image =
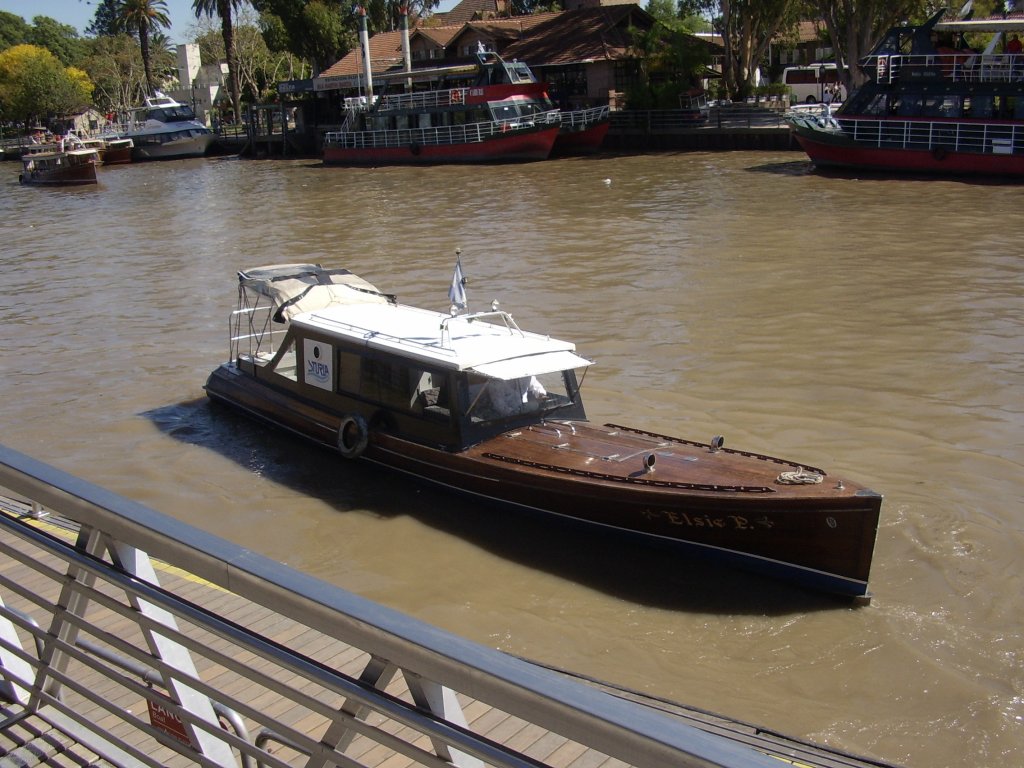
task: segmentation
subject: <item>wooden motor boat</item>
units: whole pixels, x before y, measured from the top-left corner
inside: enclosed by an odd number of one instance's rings
[[[99,156],[96,150],[79,145],[65,146],[61,143],[37,152],[30,152],[22,157],[23,168],[19,178],[20,182],[27,185],[70,186],[97,184],[97,174],[96,169],[99,162]]]
[[[661,542],[729,563],[791,579],[811,587],[865,600],[882,496],[861,486],[800,463],[726,447],[721,438],[700,442],[612,424],[588,422],[580,387],[591,361],[577,354],[573,343],[522,330],[504,310],[463,314],[464,292],[459,265],[450,292],[453,307],[448,314],[407,306],[347,270],[291,263],[239,272],[238,308],[233,315],[230,360],[213,371],[205,385],[208,396],[338,451],[343,459],[369,461],[490,503],[550,514]]]

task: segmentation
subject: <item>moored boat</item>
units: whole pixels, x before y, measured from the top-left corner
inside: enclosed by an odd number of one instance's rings
[[[107,137],[100,137],[81,139],[82,145],[87,148],[95,149],[99,157],[99,164],[106,166],[130,163],[133,144],[131,138]]]
[[[429,90],[414,90],[346,100],[346,112],[342,129],[325,134],[323,157],[324,164],[407,164],[482,163],[543,160],[550,155],[561,126],[560,111],[554,108],[543,83],[538,82],[525,63],[503,61],[496,53],[480,52],[477,65],[387,73],[377,76],[381,81],[433,80]]]
[[[368,461],[496,505],[543,513],[659,542],[717,560],[787,578],[814,588],[865,600],[882,496],[859,485],[792,461],[725,447],[722,437],[700,442],[613,424],[589,423],[581,395],[582,378],[592,362],[578,354],[573,343],[522,330],[505,311],[458,312],[466,304],[460,265],[449,293],[453,308],[447,313],[407,306],[347,270],[290,263],[239,272],[238,309],[233,313],[230,359],[212,372],[205,385],[209,397],[338,451],[344,459]]]
[[[869,79],[834,112],[793,112],[787,116],[795,138],[816,166],[896,172],[982,175],[1024,177],[1024,56],[1005,44],[1005,35],[1012,30],[1024,30],[1024,19],[941,22],[944,10],[919,26],[893,27],[860,64]],[[968,31],[994,33],[989,45],[980,53],[964,48],[961,35]],[[945,46],[935,43],[935,36],[952,36]]]
[[[99,155],[95,149],[84,147],[81,143],[61,140],[57,145],[50,146],[26,153],[22,158],[23,165],[19,180],[22,184],[48,186],[77,186],[97,183],[97,166],[99,162]]]
[[[206,126],[197,120],[191,107],[180,103],[157,91],[153,96],[147,97],[143,106],[133,110],[132,118],[120,133],[120,138],[130,139],[133,144],[131,155],[132,160],[179,159],[205,156],[216,135]]]

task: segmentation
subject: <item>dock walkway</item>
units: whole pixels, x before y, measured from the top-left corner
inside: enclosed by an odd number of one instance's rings
[[[83,482],[0,446],[0,700],[0,767],[55,766],[363,766],[367,768],[515,766],[519,768],[615,768],[630,766],[721,766],[755,768],[784,764],[841,768],[885,765],[764,731],[753,726],[542,667],[475,644],[363,600]]]

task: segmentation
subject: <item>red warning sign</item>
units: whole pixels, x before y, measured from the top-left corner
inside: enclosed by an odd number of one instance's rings
[[[150,723],[155,728],[176,739],[187,746],[193,747],[191,739],[185,727],[184,721],[172,710],[151,699],[147,699]]]

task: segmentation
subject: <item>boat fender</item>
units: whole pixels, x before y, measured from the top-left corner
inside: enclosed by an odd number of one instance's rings
[[[946,158],[947,154],[946,148],[941,146],[936,146],[932,151],[933,158],[938,161],[942,161]]]
[[[341,421],[338,431],[337,446],[342,456],[348,459],[355,459],[362,455],[368,443],[368,431],[365,419],[356,413],[344,417]]]
[[[418,156],[421,151],[421,145],[417,142],[412,142],[410,145],[410,150],[412,154]]]

